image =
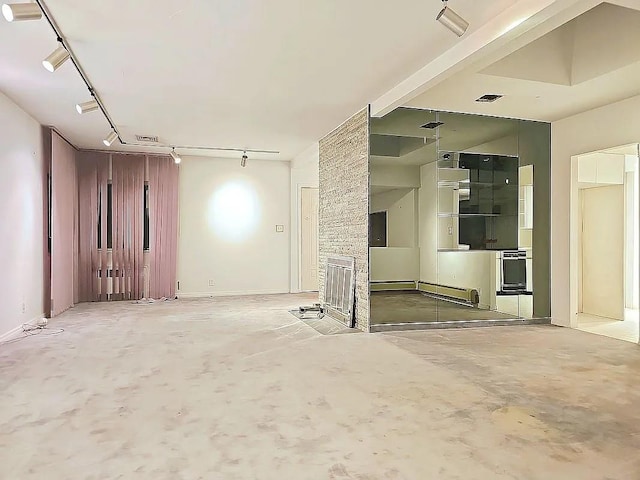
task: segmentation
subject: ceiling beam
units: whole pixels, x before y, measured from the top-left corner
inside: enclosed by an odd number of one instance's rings
[[[412,75],[371,103],[371,115],[375,117],[383,116],[472,64],[496,52],[512,42],[516,49],[603,2],[603,0],[519,0],[519,1],[461,40],[453,47],[427,64]],[[626,3],[640,3],[640,0],[617,0]],[[500,53],[504,55],[511,53],[500,50]],[[544,24],[546,28],[537,28]]]

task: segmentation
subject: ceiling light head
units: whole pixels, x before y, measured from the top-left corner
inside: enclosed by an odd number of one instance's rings
[[[248,157],[245,151],[241,159],[241,167],[246,167],[246,162],[247,164]]]
[[[118,137],[118,135],[113,129],[110,134],[103,140],[104,145],[108,147],[112,145]]]
[[[96,110],[100,107],[99,106],[96,100],[93,100],[82,103],[76,105],[76,111],[80,114],[91,112]]]
[[[438,21],[458,36],[460,37],[464,35],[470,24],[460,16],[450,8],[449,8],[447,4],[447,0],[443,0],[443,7],[439,14],[437,15],[436,20]]]
[[[175,164],[180,164],[182,159],[181,158],[175,151],[175,149],[174,147],[170,153],[171,156],[174,160]]]
[[[62,46],[60,46],[42,62],[45,69],[50,72],[54,72],[56,70],[69,59],[69,52]]]
[[[8,22],[30,20],[39,20],[42,16],[42,12],[37,3],[23,3],[19,4],[2,4],[2,13],[4,17]]]

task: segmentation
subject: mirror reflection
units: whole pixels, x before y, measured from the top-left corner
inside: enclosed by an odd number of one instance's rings
[[[481,321],[498,323],[509,320],[534,317],[533,235],[534,229],[534,167],[539,164],[548,167],[550,145],[547,124],[517,120],[404,108],[399,108],[384,117],[371,119],[370,158],[370,208],[369,231],[372,324],[397,325]],[[539,255],[542,263],[549,261],[543,240],[549,221],[542,221],[539,230]],[[543,317],[548,306],[545,295],[541,295],[537,314]],[[548,202],[539,202],[538,210],[547,210],[540,218],[548,218]],[[546,270],[541,267],[539,276],[542,280]],[[541,197],[546,194],[546,188],[538,192]]]

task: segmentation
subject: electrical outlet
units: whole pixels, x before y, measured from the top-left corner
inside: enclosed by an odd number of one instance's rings
[[[284,232],[284,225],[276,225],[276,232],[280,233]]]
[[[26,305],[23,301],[21,309],[23,314],[27,313],[26,312]]]
[[[449,235],[453,235],[453,230],[452,226],[449,226],[448,229],[448,233]]]
[[[214,285],[214,280],[210,279],[209,281],[208,279],[208,285],[209,287],[213,287]]]

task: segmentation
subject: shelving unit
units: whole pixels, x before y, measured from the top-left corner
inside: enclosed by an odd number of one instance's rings
[[[438,251],[496,250],[517,248],[519,221],[519,184],[518,157],[511,157],[457,153],[451,152],[448,159],[439,161],[437,172],[439,230],[438,235]]]

